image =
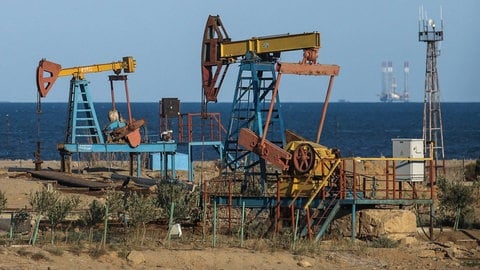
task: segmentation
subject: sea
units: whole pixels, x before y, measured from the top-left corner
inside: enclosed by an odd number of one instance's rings
[[[377,103],[331,102],[328,107],[325,123],[320,143],[325,146],[339,149],[343,157],[392,157],[392,138],[422,139],[423,111],[423,103]],[[0,106],[0,131],[2,142],[0,149],[0,159],[35,159],[34,153],[37,149],[37,142],[39,142],[42,160],[56,160],[60,158],[56,145],[64,142],[67,116],[67,103],[42,103],[40,107],[35,103],[14,103],[2,102]],[[480,103],[447,103],[441,103],[441,113],[443,129],[445,159],[476,159],[480,157]],[[295,103],[283,102],[280,108],[287,128],[308,139],[315,141],[323,103]],[[132,116],[137,119],[144,118],[147,122],[145,132],[152,138],[158,137],[160,132],[160,107],[158,101],[149,103],[131,103]],[[223,125],[228,127],[232,103],[214,103],[208,105],[208,111],[220,113]],[[111,103],[95,103],[95,109],[101,126],[107,126],[107,113],[111,108]],[[194,102],[181,102],[181,113],[200,112],[201,104]],[[123,115],[127,115],[125,104],[116,104]]]

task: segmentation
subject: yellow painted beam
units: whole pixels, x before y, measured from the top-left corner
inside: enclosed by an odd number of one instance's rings
[[[136,65],[136,61],[131,57],[123,57],[122,61],[115,62],[102,64],[96,64],[92,65],[75,67],[67,68],[62,68],[58,75],[59,76],[73,76],[83,78],[85,73],[94,73],[108,71],[113,71],[116,73],[121,73],[122,71],[126,73],[131,73],[135,71]]]
[[[235,41],[231,42],[225,42],[220,44],[220,58],[233,58],[243,56],[249,51],[257,54],[279,52],[289,51],[313,48],[320,48],[320,33],[316,32],[310,32],[312,33],[295,34],[291,35],[289,34],[273,36],[258,37],[254,37],[248,40]]]

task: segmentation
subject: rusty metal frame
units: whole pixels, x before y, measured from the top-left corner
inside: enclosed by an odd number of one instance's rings
[[[218,93],[225,77],[229,64],[226,60],[218,57],[219,45],[223,42],[230,39],[219,16],[209,16],[205,27],[202,45],[201,65],[202,85],[203,92],[202,97],[202,112],[206,112],[206,104],[209,102],[216,102]]]

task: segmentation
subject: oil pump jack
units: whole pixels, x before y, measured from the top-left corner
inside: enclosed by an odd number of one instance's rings
[[[45,98],[53,86],[58,77],[71,76],[68,104],[68,115],[64,142],[57,145],[61,158],[61,168],[63,172],[71,173],[71,161],[72,153],[102,153],[119,152],[130,153],[130,174],[133,175],[133,156],[138,155],[137,165],[138,175],[140,168],[140,159],[138,153],[151,152],[174,153],[176,149],[176,144],[159,143],[153,144],[143,143],[140,129],[147,122],[143,119],[135,120],[132,116],[127,83],[127,75],[121,73],[134,73],[136,66],[136,62],[133,57],[128,56],[117,62],[65,68],[59,64],[43,59],[39,63],[36,74],[37,88],[40,97]],[[88,87],[89,83],[85,78],[86,74],[91,73],[106,72],[111,70],[114,74],[109,76],[111,91],[112,107],[108,116],[110,122],[103,130],[101,128]],[[128,121],[122,118],[116,107],[114,88],[114,81],[123,81],[125,90],[126,102],[128,113]]]
[[[245,207],[271,211],[269,216],[275,218],[275,231],[279,233],[282,226],[290,216],[292,231],[298,231],[301,236],[308,235],[311,240],[316,230],[315,242],[324,235],[329,225],[341,208],[350,205],[352,212],[352,227],[356,224],[356,204],[373,207],[385,204],[399,206],[418,203],[433,206],[433,189],[430,190],[430,199],[419,199],[415,185],[410,183],[412,195],[405,197],[405,190],[395,176],[395,165],[391,166],[390,159],[394,165],[397,158],[380,158],[386,161],[385,184],[385,197],[377,196],[378,174],[374,172],[371,184],[367,184],[366,175],[362,175],[363,183],[360,183],[355,163],[363,159],[351,158],[341,158],[338,150],[321,145],[320,140],[334,78],[339,74],[340,66],[318,64],[317,59],[320,46],[320,36],[317,32],[294,35],[284,35],[261,37],[240,41],[231,41],[218,16],[210,16],[206,24],[202,48],[202,82],[204,111],[208,102],[215,102],[227,70],[230,64],[240,62],[239,71],[224,149],[225,169],[224,180],[228,181],[228,195],[223,192],[212,197],[213,202],[228,207],[228,221],[232,220],[231,207]],[[307,139],[284,128],[278,97],[280,79],[283,74],[330,76],[315,141]],[[303,50],[303,59],[298,63],[286,63],[279,60],[280,52]],[[262,186],[262,195],[257,187],[244,189],[242,194],[238,194],[231,181],[244,176],[242,184],[251,181],[254,185],[259,179]],[[432,215],[430,215],[430,237],[433,231]],[[279,137],[274,137],[274,131],[282,131]],[[228,175],[229,170],[242,172]],[[352,230],[352,241],[355,237],[355,230]],[[433,176],[429,180],[433,188]],[[362,160],[378,160],[366,158]],[[347,166],[353,169],[347,171]],[[299,95],[301,90],[296,91]]]
[[[219,16],[208,16],[203,38],[201,59],[202,81],[202,112],[206,112],[208,102],[217,102],[217,97],[230,64],[239,62],[240,64],[229,125],[224,146],[224,155],[226,167],[233,171],[243,171],[245,176],[243,180],[243,191],[247,188],[249,182],[255,178],[259,179],[264,192],[265,182],[270,175],[278,181],[278,174],[271,175],[267,172],[266,161],[281,169],[284,174],[290,176],[284,195],[293,196],[301,190],[297,182],[305,182],[305,179],[317,179],[312,185],[318,186],[318,180],[327,178],[338,164],[337,160],[326,163],[318,160],[325,158],[331,160],[337,156],[334,151],[318,144],[323,127],[334,77],[338,75],[340,67],[336,65],[317,64],[318,52],[320,45],[320,34],[316,32],[256,37],[247,40],[231,41]],[[330,76],[329,83],[318,130],[316,143],[306,141],[299,135],[286,131],[280,108],[280,101],[278,93],[281,74]],[[303,59],[298,63],[279,62],[281,52],[303,50]]]

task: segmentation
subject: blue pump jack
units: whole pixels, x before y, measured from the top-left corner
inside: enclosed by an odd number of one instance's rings
[[[244,171],[244,179],[238,179],[242,181],[242,190],[245,191],[253,186],[258,181],[248,181],[254,179],[260,179],[260,189],[263,194],[265,190],[265,182],[269,176],[267,173],[265,160],[253,153],[239,147],[238,142],[239,131],[243,128],[249,128],[261,137],[264,133],[264,127],[272,97],[273,90],[276,82],[275,62],[269,61],[262,61],[253,54],[249,54],[246,59],[241,62],[238,75],[229,125],[225,142],[224,155],[223,155],[226,160],[226,165],[233,171]],[[268,132],[268,139],[281,147],[286,143],[285,134],[281,131],[285,130],[284,121],[280,109],[280,100],[277,94]]]

